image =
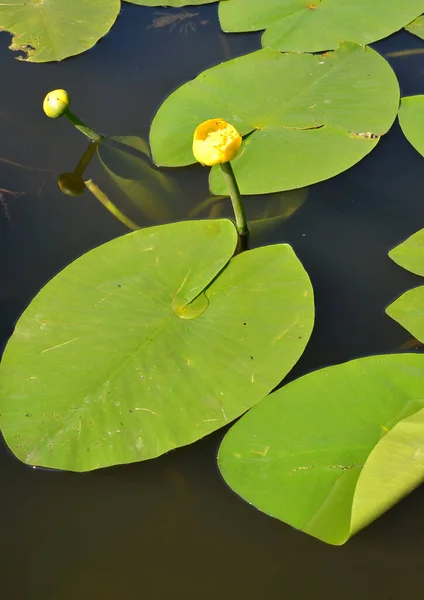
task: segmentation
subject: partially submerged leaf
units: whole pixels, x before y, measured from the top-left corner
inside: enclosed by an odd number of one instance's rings
[[[27,56],[23,59],[32,62],[38,62],[59,61],[71,56],[84,52],[96,44],[100,38],[107,34],[117,18],[121,7],[120,0],[36,0],[8,0],[7,3],[0,4],[0,30],[7,30],[14,35],[10,49],[24,52]]]
[[[424,157],[424,95],[417,95],[415,96],[403,97],[401,100],[401,105],[399,111],[399,122],[405,136],[415,149]]]
[[[373,50],[346,42],[337,51],[321,56],[302,54],[282,54],[270,49],[264,49],[229,61],[207,70],[172,93],[161,106],[152,123],[150,139],[154,162],[163,166],[181,166],[193,163],[192,145],[193,133],[198,124],[210,118],[221,118],[235,126],[244,138],[240,153],[232,163],[242,194],[268,193],[302,187],[331,177],[350,167],[369,153],[388,130],[397,114],[399,101],[399,89],[396,77],[386,61]],[[211,170],[210,185],[212,192],[219,195],[228,193],[219,166]]]
[[[104,168],[115,183],[132,203],[149,219],[157,223],[169,221],[174,217],[178,203],[182,201],[182,193],[173,179],[152,166],[147,143],[142,138],[135,136],[116,136],[103,140],[98,149],[98,156]]]
[[[4,438],[17,457],[29,464],[79,471],[152,458],[179,446],[191,443],[238,417],[272,390],[299,359],[311,334],[313,322],[313,295],[308,276],[289,245],[281,244],[233,255],[237,240],[235,226],[228,220],[183,222],[143,229],[114,240],[81,257],[56,276],[39,293],[21,317],[6,348],[0,368],[0,424]]]
[[[225,436],[219,451],[219,466],[224,478],[234,491],[261,510],[328,543],[339,545],[387,509],[424,480],[424,355],[402,354],[370,357],[323,369],[298,379],[272,394],[238,421]]]
[[[219,16],[222,29],[227,32],[239,32],[267,29],[262,38],[262,45],[284,51],[307,52],[317,52],[336,48],[341,41],[353,41],[365,45],[388,36],[408,24],[423,11],[423,0],[404,0],[388,2],[388,0],[302,0],[225,0],[219,4]]]

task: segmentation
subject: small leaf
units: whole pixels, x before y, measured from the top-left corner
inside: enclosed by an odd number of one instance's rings
[[[417,96],[403,97],[401,100],[401,105],[399,111],[399,119],[400,125],[405,136],[415,149],[424,157],[424,95],[415,95]]]

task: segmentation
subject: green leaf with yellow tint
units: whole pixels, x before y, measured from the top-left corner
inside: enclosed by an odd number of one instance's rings
[[[317,52],[337,48],[341,41],[353,41],[365,45],[386,37],[405,26],[423,12],[423,0],[403,0],[399,1],[377,0],[232,0],[225,0],[219,4],[219,16],[222,29],[227,32],[236,32],[266,30],[262,37],[262,45],[283,51],[308,52]]]
[[[399,111],[399,122],[405,136],[415,149],[424,157],[424,95],[416,95],[414,96],[404,97],[401,99],[401,103]]]
[[[424,40],[424,15],[422,15],[405,27],[406,30]]]
[[[99,39],[106,35],[114,23],[119,13],[121,6],[120,0],[25,0],[8,0],[0,5],[0,30],[8,31],[14,36],[10,49],[24,52],[26,56],[23,60],[34,62],[60,61],[68,57],[82,53],[95,45]]]
[[[368,357],[313,372],[285,386],[262,401],[238,421],[225,436],[219,451],[219,467],[224,478],[234,491],[260,510],[328,543],[338,545],[345,543],[350,537],[384,512],[424,480],[424,356],[411,354]]]
[[[413,335],[417,339],[424,344],[424,286],[420,286],[407,291],[386,308],[386,312],[389,316],[399,323]],[[405,269],[415,274],[424,276],[424,228],[409,237],[406,241],[405,241],[390,251],[389,255],[391,259]]]
[[[282,54],[270,49],[264,49],[229,61],[207,70],[172,93],[160,107],[152,123],[150,138],[153,158],[156,164],[163,166],[181,166],[193,163],[192,145],[193,133],[199,124],[211,118],[220,118],[235,126],[244,139],[239,155],[231,162],[242,194],[268,193],[302,187],[331,177],[347,169],[367,155],[376,145],[383,134],[387,132],[396,116],[399,103],[399,89],[395,75],[385,60],[372,50],[352,43],[345,43],[336,51],[323,56],[304,54]],[[213,193],[219,195],[228,193],[219,166],[211,170],[210,186]]]
[[[64,269],[45,286],[22,315],[7,346],[0,367],[0,425],[5,441],[18,458],[29,464],[79,471],[152,458],[179,446],[189,444],[233,420],[265,397],[293,367],[305,348],[313,326],[313,294],[309,278],[290,246],[281,244],[248,251],[233,257],[237,241],[236,229],[230,220],[183,222],[143,229],[119,238],[89,252]]]

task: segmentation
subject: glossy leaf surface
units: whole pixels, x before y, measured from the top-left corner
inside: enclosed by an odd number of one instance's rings
[[[219,467],[226,481],[236,493],[261,510],[305,532],[331,544],[339,545],[386,510],[424,480],[424,356],[411,354],[368,357],[319,370],[294,381],[271,395],[240,419],[226,435],[219,450]]]
[[[281,244],[242,253],[232,259],[237,239],[235,228],[229,220],[183,222],[143,229],[114,240],[77,259],[48,283],[24,312],[7,346],[0,367],[0,424],[5,440],[16,456],[26,463],[78,471],[153,458],[176,447],[191,443],[229,422],[266,396],[295,364],[306,346],[313,324],[313,295],[308,276],[289,245]]]
[[[266,30],[262,37],[262,46],[272,47],[281,51],[316,52],[337,48],[341,41],[353,41],[365,45],[383,38],[391,34],[405,26],[423,12],[423,0],[402,0],[398,1],[378,0],[310,0],[224,0],[219,7],[219,15],[222,29],[227,32],[236,32]]]
[[[210,118],[222,118],[236,127],[244,139],[240,152],[232,164],[242,194],[268,193],[301,187],[332,177],[359,161],[373,149],[381,136],[389,129],[397,113],[399,100],[398,83],[387,62],[374,51],[348,42],[334,52],[321,57],[305,54],[282,54],[270,49],[264,49],[229,61],[207,70],[172,93],[161,106],[153,121],[150,136],[152,152],[155,163],[164,166],[181,166],[193,163],[192,145],[193,133],[198,124]],[[219,166],[211,170],[210,185],[212,192],[219,195],[227,193]]]
[[[23,51],[27,56],[23,59],[32,62],[38,62],[59,61],[71,56],[84,52],[96,44],[110,29],[118,16],[121,6],[120,0],[28,0],[24,2],[20,0],[10,0],[0,4],[0,30],[9,31],[14,36],[10,48],[14,50]]]

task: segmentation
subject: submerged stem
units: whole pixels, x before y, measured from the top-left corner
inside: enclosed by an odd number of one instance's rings
[[[240,240],[241,251],[247,249],[249,232],[246,216],[240,193],[236,179],[230,162],[225,162],[220,165],[225,180],[228,187],[231,200],[235,216],[237,232],[238,232]]]
[[[135,223],[127,217],[119,210],[102,190],[96,185],[92,179],[88,179],[88,180],[84,182],[87,188],[106,209],[116,218],[130,229],[136,230],[141,228]]]

